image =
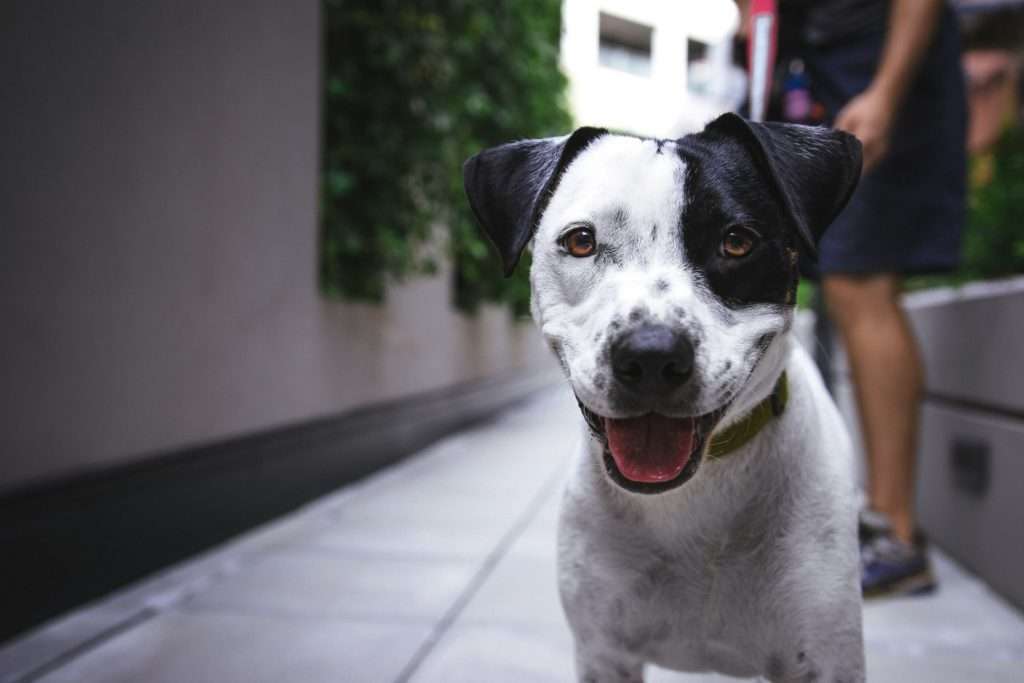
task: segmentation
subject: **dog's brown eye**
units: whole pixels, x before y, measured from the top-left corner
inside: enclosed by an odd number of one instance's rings
[[[724,256],[735,258],[740,258],[749,254],[755,247],[759,238],[755,232],[747,228],[739,226],[736,226],[729,229],[724,236],[721,249]]]
[[[596,249],[596,237],[593,229],[588,227],[577,227],[566,233],[561,239],[562,246],[567,250],[570,255],[580,258],[592,256]]]

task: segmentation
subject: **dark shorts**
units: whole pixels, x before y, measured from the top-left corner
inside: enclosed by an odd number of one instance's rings
[[[848,206],[827,230],[820,244],[818,270],[822,273],[888,273],[917,274],[950,271],[958,266],[966,206],[966,103],[957,24],[951,11],[946,12],[893,128],[887,157],[863,178]],[[874,75],[884,43],[884,34],[864,36],[830,48],[805,48],[804,56],[816,98],[825,105],[831,119],[853,97],[866,89]]]

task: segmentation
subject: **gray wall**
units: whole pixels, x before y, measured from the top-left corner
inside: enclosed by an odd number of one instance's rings
[[[0,491],[59,475],[127,462],[147,455],[336,413],[361,405],[519,368],[551,368],[547,353],[529,325],[513,326],[505,313],[493,309],[472,320],[450,312],[447,277],[416,281],[395,290],[387,307],[341,304],[320,298],[316,282],[320,31],[318,2],[167,0],[96,2],[6,1],[0,9],[0,322]]]

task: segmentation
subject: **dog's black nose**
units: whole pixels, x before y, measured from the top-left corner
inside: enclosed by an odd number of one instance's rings
[[[636,391],[646,393],[662,393],[673,390],[687,381],[692,374],[694,365],[694,348],[687,335],[663,325],[645,324],[621,336],[614,344],[611,351],[612,370],[617,381]]]

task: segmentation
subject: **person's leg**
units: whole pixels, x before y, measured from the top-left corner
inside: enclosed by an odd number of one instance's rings
[[[867,458],[869,504],[873,509],[886,515],[891,521],[895,535],[906,543],[911,544],[915,527],[914,508],[915,459],[919,406],[923,382],[923,371],[916,339],[899,299],[902,287],[902,277],[891,274],[861,276],[829,275],[823,278],[823,287],[830,314],[836,323],[845,346],[853,380]]]

